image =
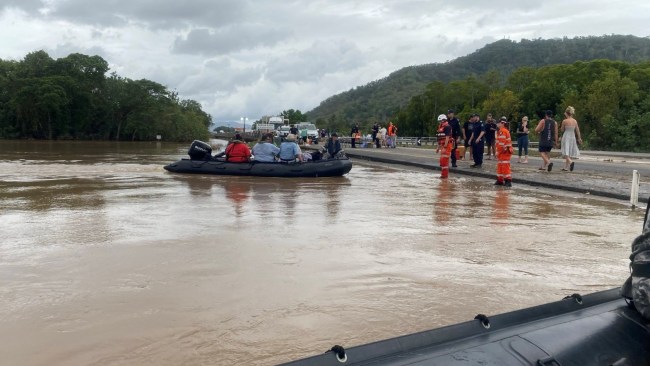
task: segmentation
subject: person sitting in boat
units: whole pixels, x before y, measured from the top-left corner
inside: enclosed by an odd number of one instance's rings
[[[275,162],[279,154],[280,150],[273,142],[273,133],[268,133],[263,135],[260,141],[253,147],[252,151],[255,161],[264,162]]]
[[[325,148],[329,156],[329,158],[333,158],[342,151],[341,147],[340,140],[339,142],[337,133],[332,133],[332,134],[325,146]]]
[[[243,140],[241,134],[237,133],[235,136],[234,140],[229,143],[225,150],[226,161],[229,162],[242,163],[249,162],[251,157],[251,153],[250,149],[247,144]]]
[[[280,147],[279,157],[281,161],[286,162],[293,162],[297,160],[301,162],[303,161],[302,152],[300,148],[296,142],[296,134],[289,134],[282,143]]]

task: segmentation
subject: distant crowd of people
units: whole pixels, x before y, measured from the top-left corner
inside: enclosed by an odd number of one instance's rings
[[[507,116],[496,121],[489,112],[483,122],[478,113],[471,114],[469,119],[461,125],[452,109],[437,117],[438,124],[436,136],[437,142],[437,153],[440,153],[441,178],[448,178],[450,167],[457,167],[458,156],[465,159],[468,153],[472,161],[471,168],[481,168],[485,155],[488,160],[497,159],[497,176],[496,185],[512,186],[511,158],[514,153]],[[545,116],[538,122],[534,131],[539,137],[539,152],[543,162],[538,170],[551,172],[554,165],[550,157],[551,150],[560,146],[565,163],[561,171],[573,171],[575,167],[574,159],[580,156],[579,146],[582,142],[579,126],[575,118],[575,108],[570,106],[564,112],[564,119],[559,125],[553,118],[553,111],[545,111]],[[293,125],[289,135],[282,139],[280,146],[275,145],[273,133],[264,134],[258,143],[251,150],[238,133],[226,148],[225,159],[229,162],[300,162],[320,159],[320,151],[313,153],[303,153],[298,144],[297,128]],[[384,127],[377,123],[372,126],[371,144],[378,148],[396,148],[398,126],[390,122]],[[529,120],[528,116],[523,116],[516,129],[518,157],[517,163],[528,164]],[[342,150],[337,133],[332,132],[323,149],[329,158],[338,156]],[[359,126],[356,122],[351,130],[351,147],[355,149],[362,139]],[[457,152],[462,141],[464,149],[461,154]],[[559,139],[559,131],[563,132],[561,143]],[[320,137],[326,138],[324,129]]]
[[[376,122],[372,127],[370,137],[370,146],[361,145],[367,147],[375,146],[377,148],[396,148],[398,127],[390,121],[385,127]],[[350,136],[351,148],[357,148],[357,145],[363,144],[363,135],[360,130],[359,124],[355,123],[351,130]]]
[[[447,178],[449,173],[449,162],[452,167],[457,167],[457,149],[462,140],[464,145],[463,160],[468,152],[472,160],[471,168],[481,168],[485,151],[487,145],[487,160],[497,159],[497,178],[496,185],[511,186],[512,179],[510,163],[514,152],[507,117],[502,117],[497,121],[493,119],[492,114],[488,114],[485,122],[481,120],[479,114],[472,114],[469,119],[461,126],[453,110],[448,110],[447,114],[438,115],[437,142],[438,146],[437,151],[440,155],[441,178]],[[553,111],[545,111],[545,117],[539,121],[535,129],[535,133],[539,134],[539,151],[542,158],[542,164],[538,170],[552,172],[553,164],[550,157],[551,150],[560,146],[562,155],[565,161],[563,171],[574,171],[575,165],[572,159],[579,157],[580,152],[578,146],[582,144],[581,134],[576,120],[574,107],[570,106],[564,112],[565,117],[560,126],[553,118]],[[529,139],[528,116],[523,116],[516,130],[518,153],[517,163],[527,164]],[[558,130],[563,133],[561,143],[558,139]]]

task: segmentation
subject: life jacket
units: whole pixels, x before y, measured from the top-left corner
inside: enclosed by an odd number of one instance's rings
[[[506,153],[507,154],[512,154],[513,150],[512,151],[512,146],[511,137],[509,131],[504,127],[499,129],[497,133],[496,153],[498,155]]]
[[[451,134],[450,133],[451,127],[448,122],[449,121],[444,121],[440,126],[437,131],[436,138],[437,138],[437,142],[439,147],[442,148],[444,147],[447,141],[447,139],[451,138]]]

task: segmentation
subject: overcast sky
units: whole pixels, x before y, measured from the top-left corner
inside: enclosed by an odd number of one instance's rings
[[[71,53],[102,56],[118,75],[134,79],[150,79],[177,91],[183,99],[193,99],[200,102],[215,122],[248,118],[254,120],[292,108],[306,112],[330,96],[384,77],[405,66],[448,61],[472,52],[493,41],[505,38],[512,40],[614,34],[629,34],[646,37],[650,35],[650,2],[646,0],[568,0],[517,0],[458,0],[454,1],[422,0],[340,0],[324,1],[236,0],[0,0],[0,59],[21,60],[29,52],[44,50],[53,58],[64,57]]]

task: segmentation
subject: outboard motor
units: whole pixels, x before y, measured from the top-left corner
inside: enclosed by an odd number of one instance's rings
[[[646,211],[642,234],[635,239],[632,244],[632,253],[630,256],[630,261],[631,275],[624,284],[621,290],[622,296],[632,303],[638,312],[647,319],[650,319],[650,218],[649,214],[650,210],[650,203],[646,209]]]
[[[212,147],[208,144],[204,142],[198,140],[194,140],[191,145],[188,151],[188,154],[192,160],[210,160],[212,156]]]

